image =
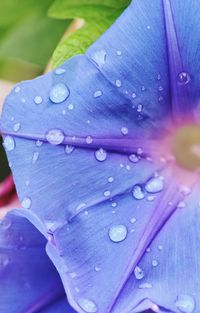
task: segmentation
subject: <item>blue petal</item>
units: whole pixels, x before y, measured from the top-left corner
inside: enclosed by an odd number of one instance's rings
[[[45,252],[46,239],[33,227],[33,225],[24,218],[20,216],[21,210],[9,214],[2,220],[0,222],[0,291],[1,295],[0,300],[0,311],[5,313],[16,312],[30,312],[42,310],[44,307],[53,305],[58,299],[63,298],[65,302],[65,308],[70,309],[65,296],[61,281],[54,267]],[[73,312],[72,308],[69,312]]]
[[[138,281],[134,275],[132,275],[126,285],[121,296],[115,306],[114,313],[124,312],[139,312],[141,306],[144,309],[151,307],[156,304],[165,312],[184,312],[188,313],[199,312],[200,308],[200,284],[199,279],[200,257],[199,243],[200,233],[200,201],[199,190],[200,182],[198,181],[192,192],[172,215],[160,232],[156,237],[141,260],[138,265],[144,273],[144,277]],[[126,304],[129,303],[128,310]],[[143,284],[143,290],[141,287]]]

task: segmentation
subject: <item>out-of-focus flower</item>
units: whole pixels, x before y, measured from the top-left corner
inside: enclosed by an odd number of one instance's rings
[[[77,312],[98,313],[132,313],[152,309],[157,312],[198,313],[200,309],[200,284],[199,280],[200,258],[199,244],[200,230],[200,180],[198,170],[200,166],[199,149],[200,97],[200,53],[199,49],[200,35],[199,23],[200,13],[198,0],[170,1],[135,0],[110,29],[93,45],[89,48],[85,55],[74,57],[52,72],[29,82],[18,84],[7,98],[3,114],[2,127],[5,148],[12,166],[15,181],[23,209],[12,213],[12,223],[2,221],[12,231],[21,220],[20,232],[33,224],[47,240],[46,251],[59,273],[70,303]],[[17,235],[13,233],[13,246],[2,241],[0,253],[12,253],[3,272],[2,286],[6,290],[5,297],[0,299],[0,308],[6,308],[6,313],[14,311],[16,298],[23,294],[17,312],[34,312],[45,307],[41,299],[46,299],[45,305],[53,303],[60,281],[51,267],[44,273],[45,264],[49,264],[43,250],[45,242],[38,252],[35,245],[34,256],[39,255],[36,262],[30,249],[36,240],[25,232],[27,241],[23,255],[31,264],[22,260],[20,271],[13,264],[12,252],[18,244]],[[30,292],[21,288],[13,277],[24,270],[25,282],[30,281]],[[12,278],[15,283],[11,294],[8,287]],[[64,295],[61,289],[60,298]]]

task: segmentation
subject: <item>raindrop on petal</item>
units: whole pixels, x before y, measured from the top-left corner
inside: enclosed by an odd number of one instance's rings
[[[152,288],[152,284],[148,283],[144,283],[139,285],[139,289],[151,289]]]
[[[54,103],[60,103],[66,100],[69,96],[69,90],[66,85],[62,84],[64,83],[60,83],[55,85],[54,85],[51,90],[49,96],[50,100]]]
[[[15,132],[19,131],[20,127],[21,127],[20,123],[16,123],[16,125],[15,123],[13,129]]]
[[[127,230],[126,226],[122,225],[114,225],[116,226],[112,226],[109,231],[109,236],[111,240],[111,241],[116,242],[120,242],[126,239],[128,230]]]
[[[55,71],[56,74],[59,75],[60,75],[66,72],[66,70],[62,68],[57,68]]]
[[[183,71],[184,72],[179,73],[178,78],[178,83],[181,85],[186,85],[190,82],[191,78],[189,74],[188,73]]]
[[[29,197],[25,197],[22,201],[21,204],[24,209],[29,209],[31,206],[32,202],[30,198]]]
[[[95,152],[95,156],[97,160],[101,162],[105,161],[107,157],[107,152],[103,149],[101,148]]]
[[[140,200],[144,199],[145,196],[143,190],[142,192],[142,187],[138,185],[135,185],[133,189],[133,190],[132,194],[133,192],[133,197],[138,200]]]
[[[178,296],[175,303],[177,308],[178,308],[180,312],[185,313],[193,313],[195,309],[195,302],[194,298],[188,295],[184,294]]]
[[[74,146],[70,145],[66,145],[65,150],[66,154],[71,154],[74,150],[75,149]]]
[[[163,181],[160,177],[156,177],[151,179],[145,184],[145,188],[147,192],[152,193],[157,193],[162,191],[164,187]]]
[[[41,96],[36,96],[34,99],[35,104],[41,104],[43,100]]]
[[[79,298],[78,301],[79,306],[86,312],[89,313],[93,313],[97,312],[97,308],[96,304],[92,301],[86,298]]]
[[[121,128],[121,132],[123,135],[127,135],[128,133],[128,128],[127,127],[123,127]]]
[[[95,98],[97,98],[102,96],[102,91],[98,90],[96,92],[95,90],[94,97]]]
[[[49,143],[53,145],[58,145],[62,143],[65,137],[63,133],[60,129],[52,129],[48,131],[46,135],[46,138]]]
[[[4,140],[3,145],[8,152],[12,151],[12,149],[13,151],[15,147],[15,143],[14,138],[8,135],[4,138]]]
[[[134,270],[134,274],[136,278],[136,279],[140,280],[144,278],[145,275],[143,270],[138,266],[136,266]]]
[[[106,61],[106,51],[104,50],[98,50],[100,51],[96,51],[93,55],[92,58],[95,63],[100,67],[104,65]]]

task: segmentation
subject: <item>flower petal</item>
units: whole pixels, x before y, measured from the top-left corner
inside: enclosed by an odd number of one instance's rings
[[[45,246],[46,240],[33,226],[30,222],[23,217],[20,216],[22,210],[16,210],[7,215],[3,220],[0,220],[0,291],[1,295],[0,300],[0,312],[33,312],[41,310],[61,298],[65,299],[65,296],[61,281],[54,267],[45,252]],[[67,300],[65,300],[65,306],[68,308]],[[73,312],[72,308],[69,312]]]

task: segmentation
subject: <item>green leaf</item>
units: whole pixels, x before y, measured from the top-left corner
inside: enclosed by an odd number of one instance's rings
[[[83,19],[85,23],[83,27],[65,38],[61,42],[58,46],[53,55],[53,66],[55,67],[59,65],[72,56],[76,54],[84,53],[87,48],[105,31],[110,26],[129,4],[131,0],[63,0],[56,0],[50,8],[48,13],[50,17],[58,18],[63,19],[72,19],[79,18]]]

